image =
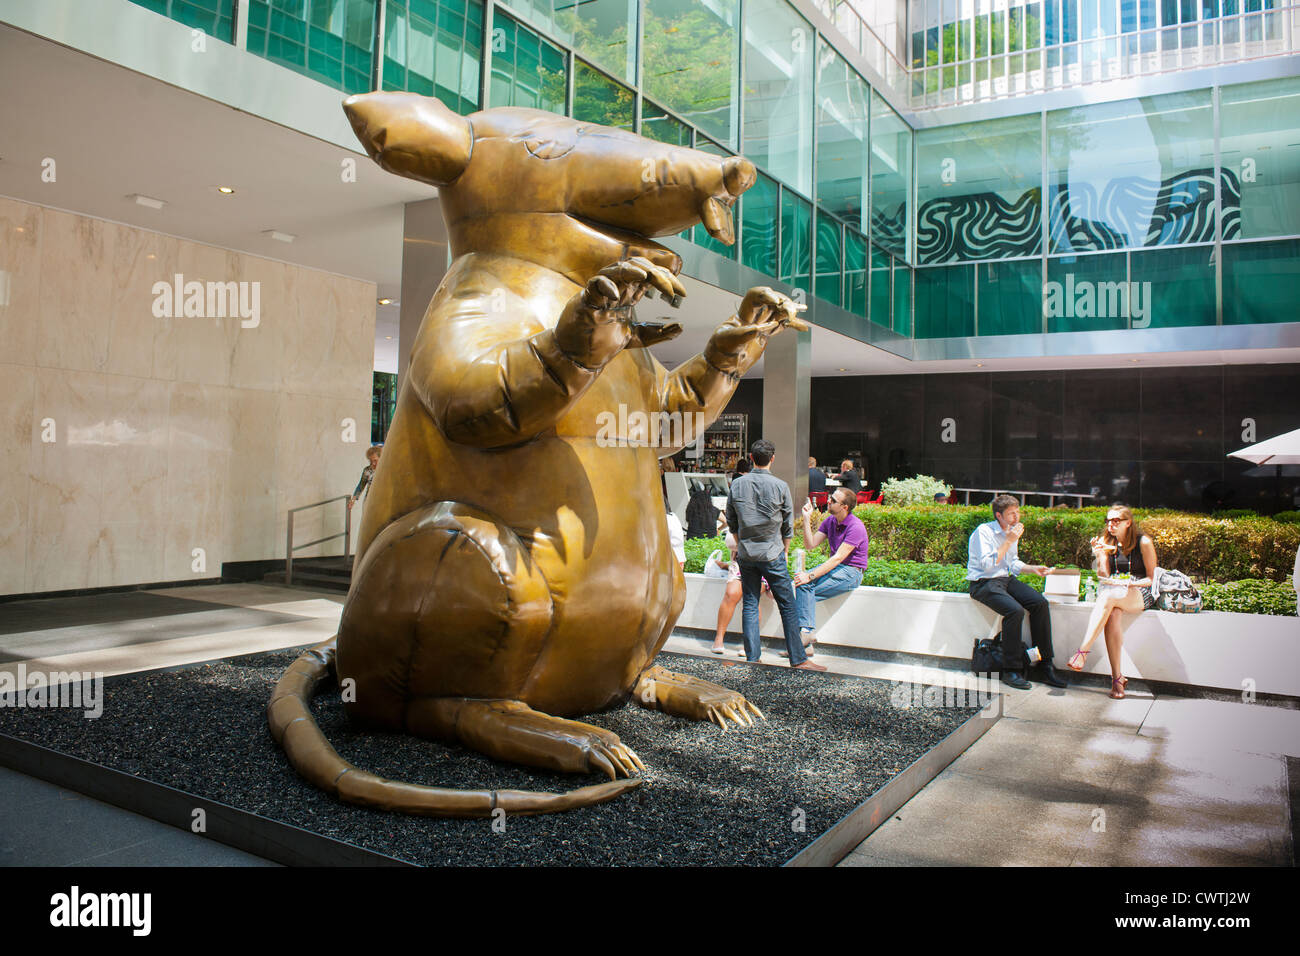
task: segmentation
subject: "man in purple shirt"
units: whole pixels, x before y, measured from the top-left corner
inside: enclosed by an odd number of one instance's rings
[[[869,538],[863,522],[851,512],[857,503],[856,494],[846,487],[836,488],[828,502],[830,513],[815,533],[811,530],[810,519],[813,509],[811,502],[805,503],[802,511],[805,548],[809,552],[828,540],[831,554],[828,559],[813,569],[796,574],[793,579],[802,640],[810,657],[814,653],[815,633],[815,603],[859,587],[868,564]]]

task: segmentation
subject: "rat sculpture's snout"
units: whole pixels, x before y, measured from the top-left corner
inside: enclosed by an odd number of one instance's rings
[[[302,655],[279,682],[267,710],[271,731],[300,775],[350,803],[434,815],[549,812],[606,800],[638,784],[641,759],[614,734],[575,718],[628,702],[720,726],[751,724],[759,709],[732,690],[653,665],[684,603],[684,580],[671,552],[661,506],[658,459],[689,445],[726,405],[740,378],[760,356],[768,337],[787,328],[806,329],[792,300],[768,288],[751,289],[698,355],[669,373],[645,347],[679,332],[680,326],[637,322],[633,306],[653,292],[675,305],[684,297],[680,257],[652,239],[703,222],[716,239],[734,241],[731,207],[757,176],[750,162],[659,144],[628,133],[533,110],[491,109],[461,118],[436,100],[403,92],[351,96],[343,106],[367,154],[388,171],[438,186],[454,259],[430,305],[414,343],[380,466],[370,486],[350,590],[335,639]],[[320,732],[307,704],[317,684],[331,674],[351,688],[348,716],[362,725],[464,745],[504,761],[556,771],[605,774],[609,781],[562,793],[445,790],[385,780],[344,762]],[[627,422],[623,434],[606,434],[608,414]],[[678,422],[667,432],[632,424]]]

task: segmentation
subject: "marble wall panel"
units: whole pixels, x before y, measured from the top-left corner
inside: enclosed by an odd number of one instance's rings
[[[154,316],[154,285],[161,280],[170,283],[177,268],[179,239],[118,224],[115,229],[112,277],[113,289],[108,305],[109,333],[106,372],[149,378],[155,376],[155,357],[159,340],[171,332],[171,318]]]
[[[171,383],[126,376],[106,376],[101,454],[102,514],[103,531],[98,552],[100,586],[163,581],[163,533],[156,523],[167,494],[169,422]]]
[[[232,457],[233,431],[229,408],[229,389],[180,381],[171,386],[168,414],[167,477],[164,504],[164,580],[181,580],[219,575],[224,553],[226,486]],[[206,569],[194,569],[194,549],[202,549]]]
[[[233,441],[227,485],[225,521],[227,561],[263,560],[281,554],[284,547],[283,529],[284,517],[277,510],[277,468],[280,410],[284,397],[276,392],[251,388],[230,390],[230,407]]]
[[[5,342],[0,419],[10,466],[0,478],[0,593],[22,593],[216,577],[223,561],[282,558],[287,508],[351,492],[368,447],[375,285],[12,200],[0,199],[0,332]],[[179,272],[185,281],[260,283],[257,327],[242,328],[240,316],[155,316],[155,282],[172,282]],[[300,541],[343,530],[342,504],[304,519]],[[41,441],[44,420],[52,420],[55,441]],[[344,441],[344,418],[354,421],[353,442]],[[194,568],[196,547],[203,548],[205,567]],[[316,551],[339,553],[341,540]]]
[[[4,343],[4,362],[16,365],[34,365],[40,313],[40,246],[42,217],[40,207],[0,197],[0,342]]]
[[[288,326],[298,321],[297,289],[303,275],[313,276],[317,274],[271,260],[242,255],[240,263],[240,280],[257,284],[259,312],[256,326],[244,328],[241,322],[234,344],[230,380],[232,387],[279,390],[282,376],[283,350]]]
[[[33,368],[7,364],[0,366],[0,378],[5,384],[0,390],[0,448],[6,449],[6,467],[0,470],[0,593],[23,593],[26,588],[28,504],[30,490],[31,428],[34,407],[36,374]]]
[[[37,364],[56,368],[101,371],[106,368],[109,350],[111,302],[114,288],[113,271],[118,228],[115,224],[44,207],[42,211],[40,312],[37,339]]]
[[[27,561],[27,591],[73,589],[99,586],[98,550],[103,527],[101,466],[104,459],[106,376],[81,370],[37,368],[30,431],[31,453],[29,479]]]

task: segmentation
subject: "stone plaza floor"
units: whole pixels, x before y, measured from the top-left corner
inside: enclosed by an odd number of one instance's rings
[[[1006,688],[1004,717],[845,858],[842,866],[1078,866],[1295,865],[1293,806],[1300,780],[1300,712],[1292,706],[1156,695],[1135,681],[1121,702],[1094,685],[1055,690],[1039,683],[1025,693]],[[333,635],[342,605],[342,594],[255,584],[197,586],[113,595],[114,601],[65,598],[0,605],[0,671],[36,661],[46,670],[100,671],[113,675],[315,643]],[[0,769],[0,865],[266,865],[264,860],[14,772]],[[958,672],[862,658],[820,646],[816,659],[834,672],[894,681],[948,683],[962,679]],[[709,641],[679,631],[664,649],[709,657]],[[764,648],[764,663],[784,664],[773,650]],[[735,637],[729,638],[727,660],[735,660]]]

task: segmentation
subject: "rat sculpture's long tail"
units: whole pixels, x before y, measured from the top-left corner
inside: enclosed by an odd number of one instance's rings
[[[345,802],[380,809],[427,816],[488,817],[499,807],[508,814],[531,815],[560,811],[605,802],[641,784],[638,778],[629,778],[557,793],[512,790],[462,790],[430,787],[389,780],[356,768],[341,758],[322,733],[308,705],[320,681],[333,674],[337,637],[305,651],[287,670],[275,688],[268,705],[268,721],[273,738],[282,747],[293,767],[303,778]]]

